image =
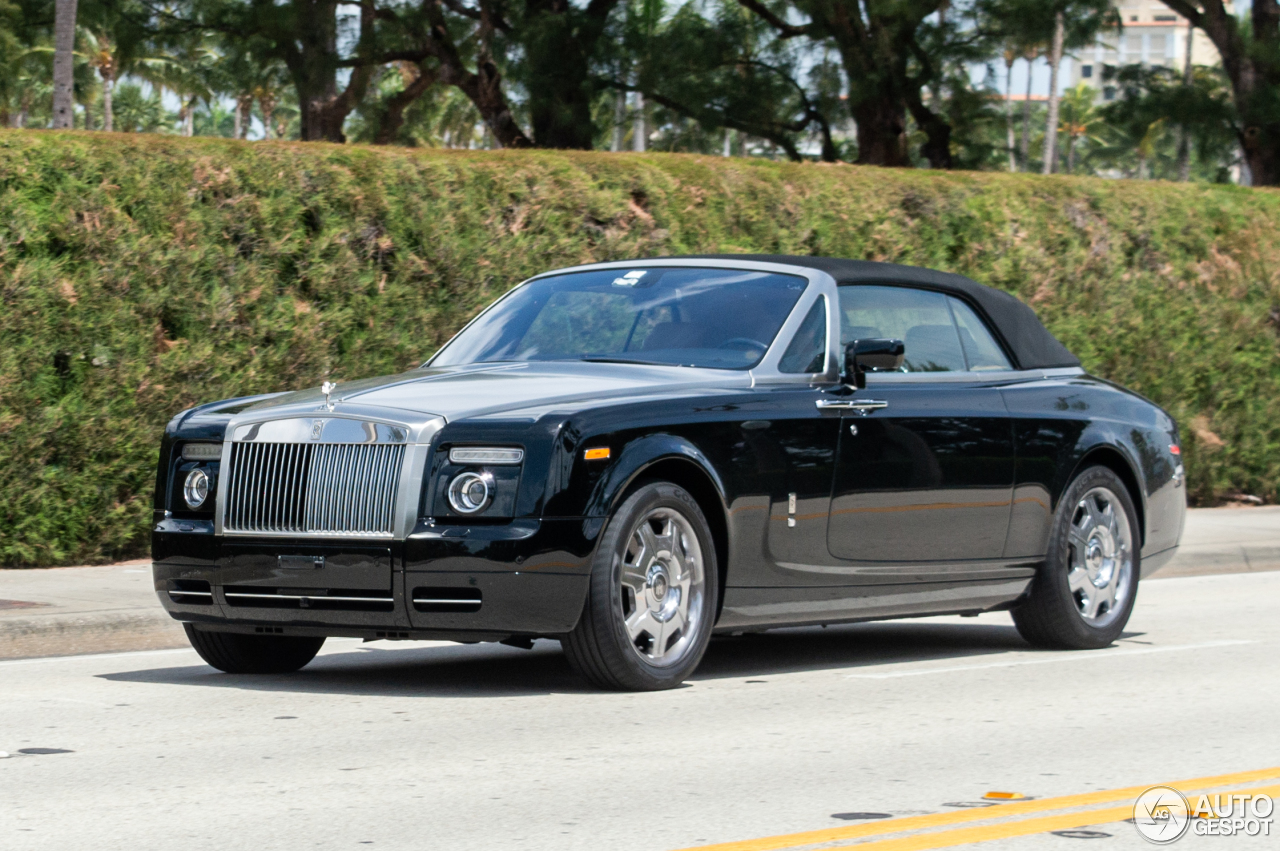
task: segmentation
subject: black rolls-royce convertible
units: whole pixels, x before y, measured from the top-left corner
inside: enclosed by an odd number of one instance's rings
[[[539,637],[559,639],[572,666],[597,686],[626,689],[671,688],[694,671],[714,634],[914,616],[1010,610],[1019,632],[1035,646],[1068,649],[1103,648],[1122,634],[1142,577],[1170,559],[1179,541],[1186,509],[1178,431],[1170,415],[1142,397],[1087,374],[1022,301],[963,277],[904,266],[827,258],[735,255],[680,257],[594,264],[544,273],[517,286],[473,320],[421,367],[398,375],[208,404],[180,413],[167,425],[160,451],[152,541],[155,590],[206,662],[228,673],[287,672],[308,664],[327,636],[529,643]]]

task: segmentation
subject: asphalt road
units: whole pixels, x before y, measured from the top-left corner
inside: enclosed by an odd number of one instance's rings
[[[743,843],[738,849],[837,847],[862,838],[873,849],[943,847],[982,838],[981,848],[1148,848],[1131,825],[1117,820],[1116,807],[1132,805],[1132,791],[1081,799],[1081,794],[1280,767],[1279,618],[1280,572],[1162,579],[1144,582],[1128,634],[1115,648],[1089,653],[1032,652],[1002,614],[785,631],[716,641],[690,685],[655,695],[591,692],[573,675],[554,642],[526,651],[502,647],[335,641],[303,673],[252,678],[215,673],[187,649],[0,661],[0,749],[13,755],[0,761],[0,848],[18,849],[603,849],[655,851],[829,829],[827,833]],[[1275,848],[1271,838],[1186,837],[1176,848]],[[1241,775],[1200,784],[1216,790],[1280,785],[1279,769],[1263,781]],[[1019,792],[1032,802],[970,807],[992,790]],[[1048,819],[1054,796],[1074,796]],[[870,812],[894,819],[848,818]]]

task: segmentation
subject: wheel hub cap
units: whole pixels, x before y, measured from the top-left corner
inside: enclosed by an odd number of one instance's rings
[[[648,663],[663,666],[677,663],[683,656],[700,624],[701,596],[704,582],[701,552],[696,535],[687,519],[674,509],[660,508],[647,513],[632,532],[621,566],[620,600],[625,628],[637,653]]]
[[[1106,488],[1094,488],[1086,493],[1075,508],[1069,532],[1068,585],[1081,617],[1094,626],[1103,627],[1114,621],[1127,602],[1132,584],[1132,526],[1123,505],[1113,492]]]

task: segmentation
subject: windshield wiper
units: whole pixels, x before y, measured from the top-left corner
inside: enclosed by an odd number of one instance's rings
[[[577,359],[582,362],[597,363],[620,363],[644,365],[667,366],[686,366],[683,364],[657,361],[634,358],[628,358],[613,356],[584,356]]]

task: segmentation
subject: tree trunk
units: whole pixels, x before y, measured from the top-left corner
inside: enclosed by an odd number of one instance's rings
[[[911,165],[907,149],[905,111],[901,103],[890,97],[870,98],[850,106],[850,112],[855,122],[858,147],[857,163],[890,167],[905,167]]]
[[[74,120],[74,82],[73,78],[74,64],[74,49],[77,9],[77,0],[55,0],[55,44],[53,68],[53,118],[52,125],[54,129],[72,129]]]
[[[1063,51],[1065,23],[1063,13],[1060,11],[1055,14],[1055,25],[1050,57],[1050,81],[1048,97],[1048,116],[1046,124],[1045,153],[1042,174],[1053,174],[1056,167],[1059,114],[1058,77]]]
[[[516,122],[502,88],[502,76],[491,54],[490,43],[493,28],[488,5],[482,1],[480,8],[479,48],[476,62],[477,72],[470,71],[451,35],[440,4],[423,4],[429,29],[424,35],[424,54],[422,58],[433,57],[440,63],[436,71],[438,82],[458,88],[474,105],[496,143],[505,148],[530,148],[533,144]]]
[[[590,150],[594,146],[595,128],[592,116],[592,105],[600,89],[592,70],[592,60],[605,33],[609,16],[620,0],[591,0],[582,4],[553,0],[525,0],[526,20],[513,32],[524,53],[524,75],[533,140],[537,147]],[[488,5],[481,2],[482,11]]]
[[[1076,138],[1073,134],[1069,133],[1066,142],[1067,146],[1066,155],[1066,174],[1074,174],[1075,158],[1075,146]]]
[[[276,98],[274,93],[264,89],[259,92],[258,96],[259,108],[262,114],[262,118],[264,127],[264,139],[270,139],[276,129],[273,125],[276,102]],[[279,135],[277,132],[276,136],[278,139]]]
[[[1190,138],[1187,126],[1183,123],[1179,128],[1177,150],[1177,166],[1178,180],[1182,182],[1190,181]],[[1194,25],[1189,24],[1187,30],[1187,41],[1185,55],[1183,82],[1184,86],[1189,88],[1193,82],[1193,62],[1192,51],[1195,29]]]
[[[404,112],[414,102],[436,81],[436,75],[416,67],[417,76],[407,82],[404,89],[388,98],[379,118],[378,127],[373,144],[384,145],[393,143],[404,123]]]
[[[113,114],[113,100],[114,78],[110,76],[103,80],[103,132],[113,132],[114,127]]]
[[[192,97],[191,99],[185,102],[180,111],[182,122],[182,135],[185,137],[193,137],[194,133],[194,111],[196,98]]]
[[[1006,60],[1006,81],[1005,104],[1006,132],[1006,145],[1008,152],[1008,172],[1017,172],[1017,166],[1015,146],[1015,135],[1012,96],[1012,70],[1016,58],[1012,52],[1007,52],[1005,56]]]
[[[618,90],[615,94],[613,124],[610,151],[619,153],[622,149],[625,135],[626,101],[626,93]]]
[[[590,106],[596,92],[587,56],[582,55],[572,36],[565,34],[557,38],[548,38],[544,33],[544,40],[555,42],[550,46],[540,39],[534,43],[535,49],[528,57],[528,107],[534,144],[540,148],[591,150],[595,136]],[[553,16],[549,13],[540,16],[542,24],[548,23]],[[573,16],[571,12],[555,17]],[[559,25],[569,21],[557,21]]]
[[[910,111],[917,124],[926,133],[926,141],[920,150],[933,169],[951,169],[953,165],[950,142],[952,129],[949,123],[927,107],[921,99],[919,90],[910,90],[907,95],[907,100]]]
[[[645,118],[645,102],[643,93],[636,92],[636,109],[633,127],[633,151],[642,152],[646,151],[647,134]]]
[[[732,156],[732,145],[733,131],[729,129],[724,130],[723,149],[722,155],[727,158]]]
[[[1022,119],[1021,136],[1019,148],[1019,157],[1022,169],[1026,170],[1029,163],[1031,129],[1032,93],[1033,71],[1033,57],[1026,58],[1028,79],[1022,113]]]
[[[1230,81],[1241,128],[1239,138],[1254,186],[1280,185],[1280,121],[1274,107],[1276,89],[1280,89],[1280,2],[1276,0],[1253,0],[1250,11],[1251,21],[1247,36],[1239,21],[1222,0],[1162,0],[1164,4],[1187,19],[1192,26],[1205,32],[1214,44],[1222,58],[1223,69]]]
[[[501,86],[502,78],[492,59],[482,56],[477,73],[470,73],[460,65],[456,68],[442,66],[440,77],[442,82],[457,86],[475,105],[497,144],[504,148],[523,148],[532,147],[532,143],[516,122]]]

